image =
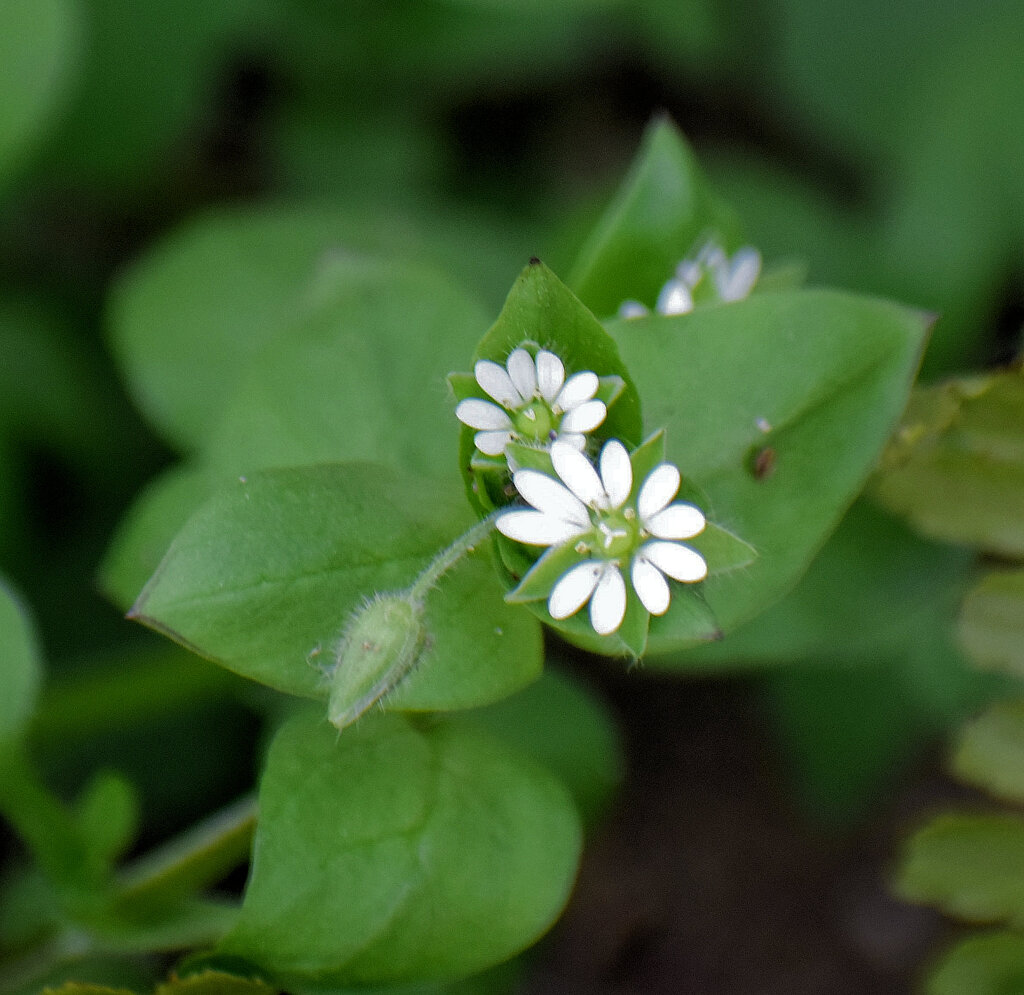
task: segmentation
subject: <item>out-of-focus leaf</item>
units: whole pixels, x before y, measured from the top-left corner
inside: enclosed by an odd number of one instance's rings
[[[34,708],[42,676],[42,669],[36,637],[24,608],[0,579],[0,685],[3,689],[0,699],[0,753],[5,740],[12,740],[21,734]]]
[[[202,456],[213,469],[228,476],[268,467],[368,459],[436,476],[451,475],[456,462],[457,425],[446,381],[446,374],[466,363],[488,320],[486,313],[464,290],[440,272],[421,266],[342,256],[324,264],[308,295],[304,317],[289,327],[254,358],[230,398]]]
[[[259,980],[239,977],[219,971],[209,970],[183,977],[173,976],[167,981],[157,986],[155,995],[274,995],[279,989]]]
[[[915,834],[909,842],[895,881],[898,892],[908,900],[937,905],[949,914],[974,922],[1005,922],[1019,929],[1024,923],[1024,821],[1014,815],[982,815],[948,814],[938,817]]]
[[[973,720],[961,731],[953,756],[953,769],[958,777],[978,786],[1007,801],[1017,803],[1024,801],[1024,700],[1016,699],[996,702],[985,712]]]
[[[260,817],[253,867],[239,923],[221,946],[222,952],[254,961],[283,983],[375,984],[462,977],[500,962],[532,943],[560,911],[573,881],[580,844],[579,821],[567,792],[550,774],[483,733],[458,724],[417,725],[390,715],[365,719],[339,736],[315,710],[297,715],[280,730],[271,747],[260,791]]]
[[[1024,570],[994,571],[984,577],[965,599],[960,618],[960,636],[966,651],[979,666],[1003,671],[1018,677],[1024,677]]]
[[[921,398],[908,411],[871,489],[875,497],[894,513],[905,516],[916,529],[943,540],[973,545],[999,555],[1024,556],[1024,375],[1016,369],[986,377],[963,380],[923,389]]]
[[[74,80],[75,58],[80,40],[80,12],[77,0],[6,0],[0,7],[0,166],[0,189],[36,145],[66,98]]]
[[[989,932],[962,940],[945,953],[927,980],[925,990],[928,995],[1008,995],[1024,990],[1024,937],[1016,933],[1006,932]]]

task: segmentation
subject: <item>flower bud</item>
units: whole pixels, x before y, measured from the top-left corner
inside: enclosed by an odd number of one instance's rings
[[[331,675],[328,709],[328,720],[339,729],[345,728],[396,687],[417,662],[425,641],[425,628],[422,621],[422,604],[408,594],[379,594],[355,614],[346,628],[336,654],[336,663]]]

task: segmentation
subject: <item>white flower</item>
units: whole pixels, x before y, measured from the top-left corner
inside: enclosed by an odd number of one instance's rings
[[[723,302],[731,302],[743,299],[751,292],[760,274],[762,260],[758,250],[749,246],[742,247],[730,258],[722,247],[713,239],[705,242],[697,251],[681,261],[676,268],[675,275],[662,286],[653,310],[662,315],[677,315],[691,313],[697,300],[711,298]],[[628,319],[644,316],[649,313],[643,304],[631,300],[623,302],[619,309],[619,317]]]
[[[477,383],[495,403],[477,398],[464,399],[458,405],[455,412],[458,419],[468,426],[478,430],[474,440],[477,449],[489,456],[501,456],[509,442],[516,438],[528,443],[547,445],[557,438],[581,451],[585,444],[585,433],[597,428],[604,420],[607,410],[605,403],[594,398],[600,385],[598,376],[590,371],[577,372],[566,380],[563,363],[554,353],[541,349],[534,359],[525,348],[517,348],[509,356],[505,367],[491,360],[479,360],[474,370]]]
[[[575,550],[587,558],[564,573],[551,589],[547,607],[553,619],[567,619],[589,601],[592,627],[601,636],[618,630],[626,613],[627,593],[623,572],[628,566],[630,581],[646,611],[661,616],[669,607],[671,593],[665,577],[688,583],[704,580],[708,567],[702,556],[679,541],[701,534],[707,521],[695,505],[674,501],[682,480],[675,465],[662,462],[645,477],[634,502],[628,501],[634,485],[628,452],[619,440],[610,440],[601,451],[598,471],[584,454],[559,440],[551,445],[551,460],[560,481],[530,468],[517,471],[513,477],[516,488],[531,508],[506,511],[497,518],[496,527],[506,536],[523,544],[554,547],[575,541]]]

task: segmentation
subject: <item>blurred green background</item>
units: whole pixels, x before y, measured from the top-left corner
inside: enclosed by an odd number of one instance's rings
[[[70,681],[94,677],[109,703],[91,727],[86,715],[72,760],[57,678],[36,739],[64,745],[52,757],[53,776],[75,785],[96,763],[114,762],[142,784],[154,834],[181,825],[252,780],[253,702],[209,692],[208,675],[189,683],[178,704],[202,705],[204,720],[183,724],[167,713],[167,689],[127,701],[115,680],[124,654],[163,653],[163,643],[132,626],[97,592],[97,568],[117,525],[142,485],[191,447],[187,432],[166,423],[118,348],[119,283],[186,241],[209,245],[208,264],[230,269],[288,231],[297,244],[374,252],[435,263],[472,288],[493,314],[529,255],[563,272],[627,166],[652,115],[667,111],[693,144],[716,190],[737,209],[749,241],[771,262],[803,261],[811,282],[889,296],[940,315],[924,365],[925,379],[1009,361],[1019,349],[1024,309],[1024,6],[1009,0],[970,4],[948,0],[675,0],[4,0],[0,7],[0,570],[30,603],[53,671]],[[847,676],[802,662],[768,686],[769,716],[781,726],[822,822],[853,818],[906,749],[968,711],[978,692],[953,662],[928,649],[934,624],[907,655],[900,645],[865,669],[856,652],[829,657]],[[918,581],[948,621],[958,597],[942,584],[950,559],[940,555]],[[651,721],[618,678],[606,678],[628,725]],[[168,308],[188,310],[191,286],[187,272],[166,287]],[[266,278],[285,280],[268,248]],[[162,300],[151,301],[156,345]],[[843,569],[865,552],[841,549]],[[731,683],[721,700],[749,699]],[[158,741],[166,763],[142,755]],[[181,756],[205,758],[187,770]]]

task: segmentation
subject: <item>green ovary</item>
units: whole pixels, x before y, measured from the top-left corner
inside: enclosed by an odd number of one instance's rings
[[[639,537],[639,527],[634,510],[630,508],[625,510],[602,513],[596,522],[592,540],[594,552],[606,559],[617,559],[629,556],[637,548]]]
[[[520,438],[531,441],[540,442],[547,442],[550,438],[552,431],[557,429],[556,419],[551,411],[543,401],[535,401],[518,411],[514,416],[515,429]]]

